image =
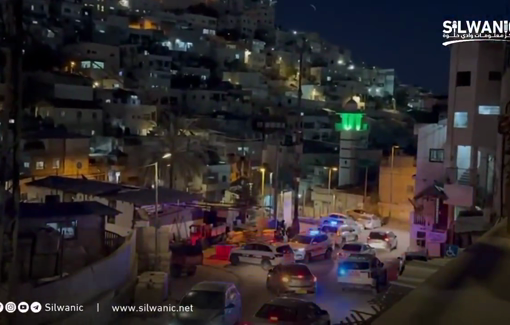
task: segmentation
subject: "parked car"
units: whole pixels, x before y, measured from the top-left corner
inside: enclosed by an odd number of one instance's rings
[[[355,209],[351,210],[348,210],[346,213],[354,219],[359,224],[365,229],[373,229],[380,228],[382,225],[382,220],[374,214],[366,212],[365,210],[361,209]]]
[[[345,221],[349,221],[354,222],[354,219],[346,214],[340,213],[332,213],[327,216],[321,218],[321,225],[329,224],[332,225],[340,225],[340,221],[343,224],[347,222]]]
[[[267,289],[277,294],[277,295],[290,293],[299,294],[314,294],[316,289],[316,278],[305,264],[291,264],[289,265],[280,265],[270,270],[267,276],[266,283]]]
[[[182,298],[179,304],[181,306],[193,306],[192,312],[178,312],[174,314],[175,318],[170,324],[175,325],[194,325],[211,324],[234,325],[240,324],[242,315],[242,309],[241,294],[234,283],[225,282],[205,281],[194,285],[190,291]]]
[[[371,255],[375,256],[377,251],[368,245],[368,244],[356,242],[354,243],[347,243],[342,246],[341,249],[338,254],[338,258],[341,259],[345,259],[354,254],[355,255],[363,254],[364,255]]]
[[[342,289],[350,287],[363,287],[372,289],[374,293],[378,293],[381,287],[385,286],[388,282],[387,271],[384,267],[384,264],[378,259],[375,256],[363,254],[356,254],[350,256],[338,265],[338,271],[337,280]]]
[[[371,231],[367,239],[367,244],[371,247],[376,249],[380,249],[391,250],[398,248],[398,240],[396,235],[391,231]]]
[[[229,255],[229,260],[233,266],[240,265],[240,263],[255,264],[261,265],[263,269],[268,270],[277,265],[284,263],[294,263],[294,252],[289,244],[275,243],[271,244],[265,243],[250,243],[238,248],[232,249]]]
[[[263,305],[255,315],[252,322],[248,322],[247,324],[260,325],[270,324],[291,325],[308,325],[312,324],[317,325],[331,325],[331,321],[329,313],[318,306],[315,303],[300,299],[294,298],[276,298]]]

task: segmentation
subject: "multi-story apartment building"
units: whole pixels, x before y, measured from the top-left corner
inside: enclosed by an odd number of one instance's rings
[[[36,177],[36,178],[56,175],[61,176],[73,177],[90,176],[100,176],[101,170],[90,168],[89,163],[90,137],[69,133],[64,130],[57,128],[34,132],[28,134],[22,139],[21,144],[22,151],[21,156],[23,167],[26,176]]]
[[[466,43],[453,46],[451,51],[448,108],[447,121],[439,124],[427,125],[418,129],[418,155],[416,180],[415,211],[412,218],[413,226],[412,239],[426,246],[436,254],[441,254],[441,244],[454,237],[463,238],[453,234],[482,230],[494,211],[498,210],[499,175],[498,170],[498,116],[501,112],[501,77],[504,52],[502,44],[494,43]],[[465,215],[471,215],[470,226],[466,228]],[[448,229],[453,231],[449,234],[444,233]]]

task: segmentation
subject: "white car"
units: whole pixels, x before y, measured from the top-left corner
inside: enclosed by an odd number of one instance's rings
[[[375,249],[364,243],[354,242],[356,243],[347,243],[342,246],[338,254],[338,259],[342,260],[347,258],[352,255],[371,255],[375,257],[376,253]]]
[[[374,256],[370,255],[353,255],[338,264],[338,268],[337,281],[341,286],[342,289],[349,287],[363,287],[372,289],[374,293],[378,293],[382,287],[386,286],[388,281],[387,272],[382,262]]]
[[[263,269],[268,270],[277,265],[282,264],[289,264],[294,263],[294,253],[292,249],[288,244],[278,243],[274,244],[260,243],[250,243],[238,248],[232,249],[229,255],[229,260],[233,266],[241,263],[256,264],[261,265]]]
[[[367,239],[367,244],[371,247],[376,249],[393,250],[398,247],[398,240],[396,235],[391,231],[371,231]]]
[[[345,225],[340,227],[341,237],[345,238],[345,242],[357,242],[359,238],[361,231],[360,227],[356,224],[352,224],[354,225]]]
[[[359,227],[355,224],[351,225],[344,225],[338,226],[328,225],[324,225],[319,228],[320,231],[327,234],[330,239],[335,246],[338,247],[342,245],[347,242],[357,241],[359,237],[361,231]]]
[[[380,218],[373,214],[369,213],[362,209],[354,209],[352,210],[348,210],[347,213],[350,216],[354,219],[355,219],[358,224],[362,225],[364,229],[374,229],[379,228],[382,226],[382,222]]]
[[[337,225],[350,224],[355,223],[355,222],[353,218],[345,214],[339,213],[332,213],[327,216],[321,218],[321,225]]]
[[[307,263],[317,256],[324,256],[325,259],[330,259],[332,255],[333,249],[333,244],[327,234],[321,232],[316,230],[312,230],[307,233],[299,234],[290,240],[289,244],[292,248],[294,252],[294,257],[296,261],[303,261]]]
[[[202,324],[207,325],[236,325],[241,323],[242,313],[242,307],[241,294],[234,283],[225,282],[205,281],[194,285],[190,291],[181,299],[179,306],[192,306],[193,310],[189,312],[178,312],[174,314],[175,318],[169,323],[173,325]]]

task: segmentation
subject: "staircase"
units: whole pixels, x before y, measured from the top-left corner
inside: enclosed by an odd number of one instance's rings
[[[470,178],[471,178],[470,171],[469,169],[463,171],[461,175],[457,177],[457,182],[461,185],[467,185],[467,186],[471,185]]]

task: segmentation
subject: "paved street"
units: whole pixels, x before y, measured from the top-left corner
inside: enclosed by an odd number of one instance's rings
[[[234,266],[229,265],[219,268],[208,266],[201,267],[195,276],[190,278],[171,279],[171,295],[173,299],[179,299],[196,283],[203,281],[231,281],[236,283],[241,291],[243,302],[243,313],[244,319],[249,319],[260,307],[264,303],[274,297],[265,287],[267,272],[257,265],[246,265]],[[315,302],[330,313],[333,323],[338,322],[350,314],[351,309],[370,311],[371,310],[367,301],[374,297],[370,291],[341,291],[336,284],[336,261],[317,260],[308,265],[318,280],[318,291],[315,296],[308,295],[302,297]],[[384,262],[390,261],[401,255],[409,245],[409,232],[384,227],[383,229],[393,230],[397,236],[399,242],[398,249],[392,252],[378,252],[379,258]],[[160,317],[156,320],[143,320],[139,324],[167,324],[167,318]],[[369,231],[364,231],[359,241],[365,241]],[[303,224],[301,230],[305,230],[308,226]],[[137,325],[139,322],[128,323]]]

